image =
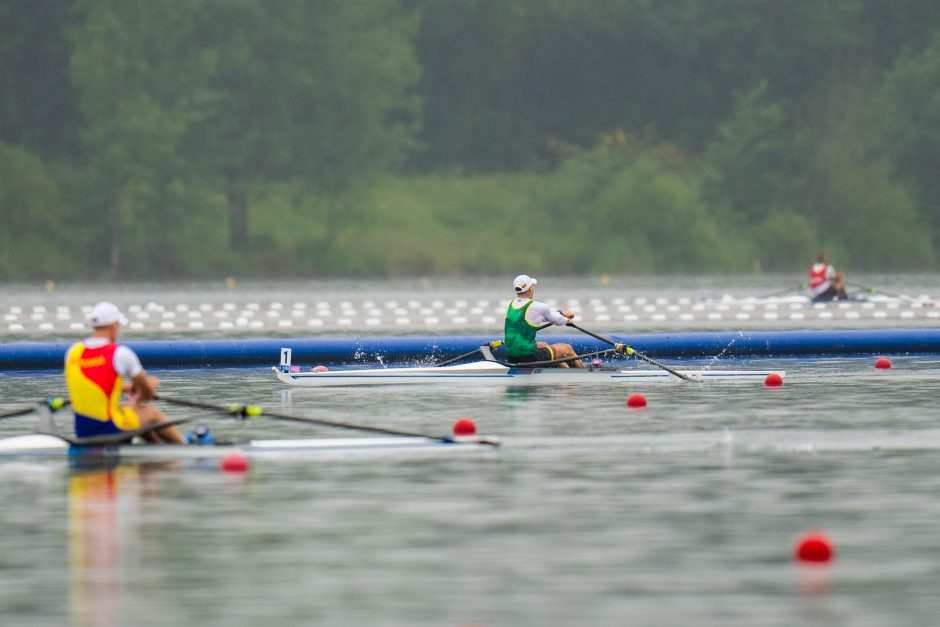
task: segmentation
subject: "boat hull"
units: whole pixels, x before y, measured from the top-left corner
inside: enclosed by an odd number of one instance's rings
[[[493,362],[474,362],[458,366],[345,370],[298,372],[285,372],[279,367],[273,367],[277,379],[287,385],[305,387],[362,386],[371,385],[408,385],[436,383],[482,385],[486,384],[519,385],[552,385],[682,380],[663,370],[617,370],[507,367]],[[784,377],[786,371],[774,370],[703,370],[699,371],[680,371],[684,375],[696,381],[762,381],[772,372]]]
[[[17,457],[28,457],[147,460],[167,460],[221,458],[235,452],[251,457],[279,458],[397,452],[418,453],[446,453],[493,449],[490,444],[482,444],[482,440],[492,443],[497,441],[494,437],[455,436],[452,441],[447,441],[418,437],[318,438],[283,440],[255,440],[240,444],[198,445],[148,444],[86,447],[68,445],[66,441],[51,435],[34,434],[0,439],[0,458]]]

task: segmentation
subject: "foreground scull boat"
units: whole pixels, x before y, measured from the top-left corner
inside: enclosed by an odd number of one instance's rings
[[[492,449],[493,437],[467,436],[453,436],[451,441],[414,437],[317,438],[275,440],[253,440],[243,444],[226,443],[202,445],[171,445],[128,444],[105,446],[73,446],[55,435],[33,434],[0,439],[0,457],[72,457],[141,460],[163,460],[221,458],[235,452],[251,457],[282,457],[313,456],[334,454],[383,453],[401,452],[416,453],[436,452],[445,453]]]
[[[291,372],[290,364],[272,367],[278,380],[291,386],[314,387],[440,383],[469,384],[500,383],[514,385],[528,385],[594,383],[677,379],[667,371],[633,369],[609,370],[592,368],[578,369],[510,367],[496,362],[486,361],[478,361],[470,363],[450,366],[426,367],[380,368],[352,370],[317,370],[305,372]],[[678,371],[683,375],[697,381],[763,381],[770,373],[777,373],[783,378],[786,373],[780,370],[702,370],[698,371]]]

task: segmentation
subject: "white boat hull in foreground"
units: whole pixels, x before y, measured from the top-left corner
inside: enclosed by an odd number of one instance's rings
[[[0,439],[0,457],[71,457],[140,460],[162,460],[220,458],[236,451],[246,456],[271,458],[339,454],[407,452],[412,453],[431,452],[446,453],[488,449],[494,448],[480,441],[497,442],[497,438],[472,436],[453,436],[453,442],[420,437],[313,438],[285,440],[255,440],[241,444],[196,445],[148,444],[76,447],[53,435],[33,434]]]
[[[622,382],[682,380],[664,370],[642,369],[615,370],[509,367],[485,360],[452,366],[435,367],[380,368],[355,370],[335,370],[300,372],[285,372],[283,367],[272,367],[279,381],[292,386],[315,387],[437,383],[476,384],[497,383],[515,385],[529,385]],[[697,371],[679,371],[684,375],[698,381],[762,381],[772,372],[784,377],[786,371],[772,370],[701,370]]]

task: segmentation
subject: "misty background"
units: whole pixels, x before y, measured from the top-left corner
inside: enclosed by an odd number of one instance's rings
[[[510,273],[609,274],[803,272],[821,247],[842,270],[937,270],[940,251],[940,4],[934,0],[590,0],[0,0],[0,280],[249,277],[389,277]]]

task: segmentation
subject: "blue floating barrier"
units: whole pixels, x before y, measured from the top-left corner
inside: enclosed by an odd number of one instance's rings
[[[410,337],[244,339],[222,340],[162,340],[125,342],[139,355],[146,368],[239,367],[278,364],[281,347],[292,348],[294,363],[305,364],[399,363],[420,360],[428,364],[467,352],[495,338],[491,336],[414,336]],[[655,358],[703,358],[721,354],[728,357],[762,356],[769,357],[934,354],[940,353],[940,329],[884,329],[866,330],[757,331],[636,334],[610,334],[611,338]],[[54,370],[62,368],[65,353],[70,343],[36,343],[0,343],[0,371],[35,370]],[[571,343],[580,353],[607,347],[591,337],[572,335],[540,336],[541,341]]]

